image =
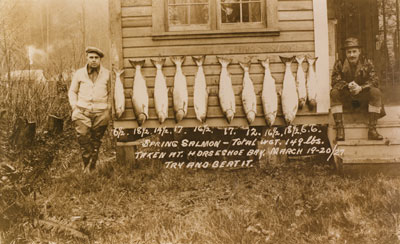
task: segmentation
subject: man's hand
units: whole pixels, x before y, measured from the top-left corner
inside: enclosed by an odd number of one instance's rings
[[[353,81],[351,82],[350,82],[348,86],[351,94],[353,95],[357,95],[358,94],[362,91],[362,87],[357,84],[357,83]]]

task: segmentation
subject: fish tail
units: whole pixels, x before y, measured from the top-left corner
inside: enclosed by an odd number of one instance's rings
[[[114,72],[116,76],[120,76],[124,73],[124,69],[113,69]]]
[[[138,64],[141,68],[145,63],[145,59],[129,59],[130,64],[134,67],[138,66]]]
[[[279,56],[282,62],[285,63],[289,63],[287,62],[292,63],[294,61],[295,57],[296,56],[288,57]]]
[[[244,69],[242,70],[246,70],[245,71],[250,69],[251,64],[251,60],[247,61],[249,62],[239,62],[240,66]]]
[[[296,56],[295,58],[298,64],[301,65],[303,62],[305,58],[305,56]]]
[[[151,58],[151,61],[156,68],[159,68],[163,66],[166,60],[166,58],[156,57],[158,58]]]
[[[175,65],[182,64],[183,64],[184,60],[185,60],[185,56],[171,56],[170,58]]]
[[[308,61],[309,65],[312,65],[317,61],[318,57],[313,58],[309,57],[307,57],[307,63]]]
[[[198,65],[196,66],[200,66],[202,65],[204,61],[206,56],[204,55],[200,56],[192,56],[193,61]]]
[[[267,58],[264,60],[259,59],[261,60],[259,60],[264,68],[269,68],[270,60],[271,59]]]
[[[223,67],[227,67],[232,61],[233,60],[225,57],[221,57],[217,56],[217,58],[219,62]]]

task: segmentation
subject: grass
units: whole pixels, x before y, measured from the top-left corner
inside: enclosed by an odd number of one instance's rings
[[[85,235],[88,239],[83,239],[65,231],[55,231],[42,226],[33,227],[27,222],[23,235],[26,241],[39,243],[48,240],[58,243],[80,243],[84,242],[101,243],[399,243],[400,233],[399,219],[400,215],[400,180],[379,175],[370,177],[348,178],[336,175],[330,165],[294,161],[278,167],[255,168],[238,170],[189,170],[165,169],[159,161],[140,161],[140,167],[132,170],[127,167],[116,163],[112,154],[103,154],[103,159],[97,172],[88,175],[81,172],[79,162],[79,152],[75,149],[69,152],[69,163],[67,168],[57,163],[53,165],[51,171],[36,197],[35,205],[40,213],[36,218],[49,220],[74,229]]]

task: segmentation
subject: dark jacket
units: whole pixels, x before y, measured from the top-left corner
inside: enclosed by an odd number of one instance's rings
[[[372,61],[364,57],[360,57],[360,59],[355,70],[354,75],[352,74],[350,64],[346,58],[344,61],[337,60],[335,63],[334,68],[332,72],[332,87],[340,90],[347,86],[353,80],[364,89],[368,87],[375,87],[379,88],[379,80],[374,68]]]

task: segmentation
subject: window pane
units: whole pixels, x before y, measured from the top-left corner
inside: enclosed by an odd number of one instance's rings
[[[221,3],[221,17],[222,23],[235,23],[240,22],[240,3]],[[231,0],[227,0],[225,1],[221,1],[224,2],[234,2]]]
[[[198,4],[196,5],[192,5],[190,9],[190,24],[207,24],[209,19],[209,12],[208,5],[202,4]]]
[[[188,13],[188,7],[186,6],[169,6],[168,9],[168,16],[169,24],[176,25],[189,24]]]
[[[256,2],[252,2],[248,4],[243,4],[243,22],[261,22],[261,4]],[[247,6],[245,8],[245,5],[249,5]],[[244,20],[247,19],[247,21]]]

